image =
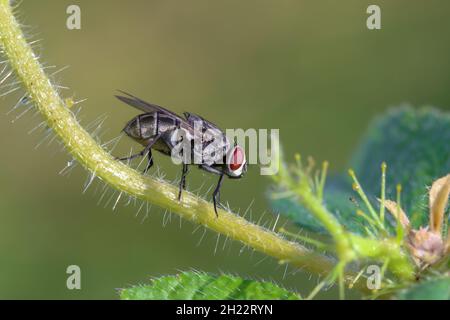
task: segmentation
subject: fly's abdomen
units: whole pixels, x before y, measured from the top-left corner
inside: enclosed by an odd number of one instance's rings
[[[139,126],[139,130],[140,138],[144,140],[151,138],[158,134],[158,130],[157,119],[156,113],[148,113],[150,114],[145,114],[138,116]]]
[[[144,114],[138,116],[134,118],[128,123],[124,129],[124,132],[130,137],[137,141],[140,141],[148,139],[155,135],[157,132],[157,128],[154,114]]]
[[[158,135],[164,135],[164,133],[169,132],[176,129],[177,125],[176,121],[173,119],[157,112],[152,113],[142,114],[134,118],[128,123],[124,129],[124,132],[130,137],[139,142],[144,142]]]

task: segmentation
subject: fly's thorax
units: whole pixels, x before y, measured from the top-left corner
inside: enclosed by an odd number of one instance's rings
[[[186,144],[186,147],[191,146],[191,145],[194,140],[194,138],[190,131],[182,127],[178,127],[173,130],[167,131],[167,132],[171,145],[174,146],[181,143]]]
[[[171,150],[171,155],[173,163],[179,164],[183,163],[186,164],[190,164],[195,163],[193,159],[194,157],[194,138],[191,132],[185,128],[179,126],[173,130],[169,130],[164,133],[163,138]]]
[[[202,132],[200,147],[200,151],[202,158],[202,163],[207,165],[218,164],[226,164],[226,160],[228,151],[230,147],[229,141],[222,131],[209,128]]]

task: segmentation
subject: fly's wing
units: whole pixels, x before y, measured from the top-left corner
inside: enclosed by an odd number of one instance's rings
[[[205,130],[209,129],[216,131],[219,131],[223,133],[223,131],[214,124],[209,121],[198,115],[193,113],[185,112],[184,115],[186,119],[191,126],[194,126],[194,123],[197,122],[201,122],[202,124],[202,131],[207,131]]]
[[[127,96],[123,96],[117,95],[115,96],[121,101],[142,111],[146,113],[159,112],[166,114],[176,119],[181,123],[186,123],[186,120],[181,118],[180,116],[173,112],[165,108],[158,105],[146,102],[128,93],[118,90]]]
[[[193,113],[184,112],[184,114],[187,121],[193,129],[200,129],[196,125],[200,124],[201,132],[196,132],[196,134],[201,134],[203,139],[204,143],[209,144],[214,138],[218,139],[225,135],[224,132],[215,125],[202,117]]]
[[[115,96],[120,100],[125,103],[138,109],[146,113],[152,113],[157,112],[165,115],[169,117],[177,122],[178,129],[182,129],[182,131],[177,130],[173,131],[167,131],[163,136],[160,141],[166,145],[169,150],[182,141],[178,135],[182,132],[189,142],[194,136],[194,128],[184,119],[179,116],[175,113],[165,108],[158,105],[152,104],[144,101],[126,92],[120,91],[127,96]]]

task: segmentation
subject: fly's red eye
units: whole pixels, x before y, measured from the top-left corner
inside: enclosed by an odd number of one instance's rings
[[[240,147],[236,147],[233,151],[230,161],[229,167],[231,171],[235,171],[241,168],[245,160],[245,156],[243,151]]]

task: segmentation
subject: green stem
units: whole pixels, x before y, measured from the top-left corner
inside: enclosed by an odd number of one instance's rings
[[[389,261],[388,267],[398,278],[409,281],[414,279],[415,270],[413,265],[407,254],[402,250],[401,246],[396,239],[371,239],[362,237],[357,235],[349,234],[353,249],[358,256],[381,261]]]
[[[212,205],[208,202],[185,191],[182,202],[177,200],[178,188],[168,183],[145,177],[136,171],[122,163],[116,160],[99,145],[79,124],[71,111],[67,108],[41,67],[20,29],[19,25],[14,16],[8,0],[0,0],[0,43],[11,66],[22,83],[28,95],[34,102],[37,108],[46,120],[48,125],[61,140],[68,151],[86,168],[106,183],[120,191],[177,213],[183,218],[200,224],[226,236],[242,242],[248,246],[284,262],[303,268],[313,273],[324,274],[333,268],[333,262],[322,255],[316,254],[296,243],[289,241],[270,231],[251,223],[239,216],[222,210],[219,211],[219,218],[216,218]]]
[[[323,201],[323,194],[326,181],[327,173],[329,164],[326,160],[322,165],[322,169],[320,175],[320,179],[319,181],[317,195],[320,200]]]
[[[322,224],[332,236],[336,244],[336,250],[338,255],[341,260],[349,261],[353,259],[350,248],[349,249],[350,244],[344,228],[339,222],[334,215],[330,214],[326,208],[322,204],[321,200],[314,195],[308,184],[307,179],[302,179],[300,182],[298,193],[300,200],[305,208],[312,213]]]
[[[397,201],[396,212],[397,236],[397,240],[400,244],[402,242],[404,235],[403,225],[402,224],[400,220],[401,204],[401,190],[402,188],[400,184],[398,184],[396,188],[397,192]]]
[[[381,198],[380,215],[380,219],[382,224],[384,225],[385,219],[385,200],[386,180],[386,172],[387,166],[385,162],[383,162],[381,166],[382,173],[381,180]]]
[[[365,204],[371,215],[374,220],[377,224],[380,229],[381,230],[385,231],[385,229],[384,225],[381,221],[380,218],[374,209],[367,197],[365,193],[356,176],[354,171],[350,169],[349,171],[349,175],[350,175],[354,182],[353,187],[354,189],[359,195]]]

